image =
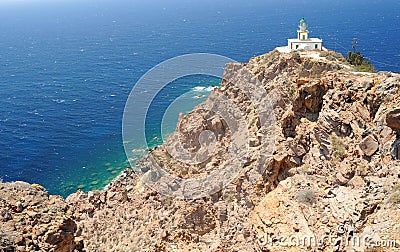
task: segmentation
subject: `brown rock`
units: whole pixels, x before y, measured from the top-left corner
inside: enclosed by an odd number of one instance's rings
[[[394,130],[399,131],[400,129],[400,108],[396,108],[387,113],[386,117],[386,121],[387,125],[388,126]]]
[[[23,211],[23,204],[19,201],[17,201],[15,205],[15,212],[20,213]]]
[[[364,179],[363,181],[362,177],[358,176],[354,176],[349,182],[348,185],[355,189],[359,190],[363,189],[364,185]]]
[[[14,239],[14,244],[21,245],[23,244],[24,238],[21,236],[19,236]]]
[[[3,208],[5,209],[0,209],[0,221],[5,222],[12,219],[12,214],[11,216],[10,209],[8,208]]]
[[[74,249],[78,251],[83,251],[84,245],[84,241],[82,237],[76,237],[74,241],[75,243],[75,247]]]
[[[366,156],[371,156],[378,150],[379,146],[379,145],[377,141],[374,136],[370,135],[363,139],[359,145],[359,146],[363,152]]]
[[[213,117],[211,121],[211,129],[214,131],[219,131],[223,129],[223,124],[221,120],[217,117]]]
[[[259,146],[259,142],[258,138],[250,138],[249,143],[250,147],[254,147]]]
[[[44,187],[38,184],[32,184],[31,186],[36,189],[40,191],[44,191]]]
[[[63,198],[59,196],[48,196],[47,192],[38,189],[37,186],[33,186],[22,182],[14,182],[12,183],[0,183],[0,219],[6,222],[0,222],[0,251],[15,251],[35,251],[39,250],[44,251],[64,251],[69,252],[74,250],[73,240],[76,232],[76,224],[72,219],[66,218],[67,207]],[[8,250],[4,245],[4,237],[9,237],[14,250]],[[6,231],[6,236],[2,234]]]
[[[336,175],[336,178],[340,185],[345,185],[350,181],[344,177],[339,171]]]
[[[122,203],[123,202],[127,201],[128,200],[128,196],[127,191],[125,188],[122,188],[120,192],[118,192],[117,196],[116,194],[116,199],[117,201]]]
[[[17,249],[18,252],[23,252],[27,251],[25,247],[26,246],[18,246]]]

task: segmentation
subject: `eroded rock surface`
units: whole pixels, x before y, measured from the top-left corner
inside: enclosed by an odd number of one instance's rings
[[[43,187],[33,184],[33,185],[23,182],[14,182],[12,183],[0,183],[0,251],[75,251],[79,251],[80,242],[75,240],[77,227],[76,223],[68,213],[69,207],[61,196],[49,196],[48,193],[43,191]]]

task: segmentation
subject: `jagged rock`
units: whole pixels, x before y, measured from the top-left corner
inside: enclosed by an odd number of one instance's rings
[[[211,130],[216,131],[216,132],[219,131],[223,130],[223,122],[218,117],[214,117],[212,118],[211,119]]]
[[[11,183],[0,183],[0,250],[2,251],[36,251],[38,247],[43,251],[63,251],[70,252],[76,249],[74,241],[76,234],[77,227],[75,221],[68,217],[68,207],[63,198],[58,196],[50,196],[38,185],[31,185],[27,183],[19,182]],[[7,242],[1,239],[2,232],[6,232],[8,241],[11,242],[13,249],[7,250]],[[82,251],[77,249],[76,251]]]
[[[16,213],[21,213],[23,210],[23,204],[19,201],[18,200],[15,204],[15,208],[14,209]]]
[[[314,81],[303,85],[301,86],[300,87],[294,102],[293,103],[294,105],[293,110],[296,111],[303,111],[301,110],[307,111],[307,110],[313,113],[319,112],[321,109],[323,100],[322,98],[324,95],[326,91],[327,87],[322,83],[318,81]]]
[[[362,140],[362,141],[359,145],[361,149],[366,156],[371,156],[378,150],[379,146],[379,145],[375,137],[371,135],[368,136]]]
[[[43,241],[44,241],[52,246],[53,246],[56,251],[63,251],[67,252],[70,251],[74,251],[75,247],[75,231],[77,230],[77,226],[75,222],[71,219],[63,219],[62,221],[58,223],[58,226],[52,227],[48,232],[43,235]]]
[[[394,130],[400,131],[400,108],[395,108],[387,113],[386,118],[386,122],[388,126]]]
[[[259,139],[257,138],[250,138],[249,141],[249,146],[251,147],[255,147],[259,146],[260,142],[259,144]]]
[[[32,184],[31,186],[38,190],[43,191],[44,191],[44,187],[38,184]]]
[[[339,184],[343,186],[344,185],[346,185],[349,181],[349,180],[345,178],[342,174],[342,172],[341,174],[340,172],[336,174],[336,178]]]
[[[184,221],[181,226],[185,229],[190,229],[192,233],[193,232],[197,234],[203,235],[209,232],[215,228],[215,224],[214,217],[205,209],[201,207],[197,207],[193,209],[188,209],[187,213],[183,213],[184,217]]]

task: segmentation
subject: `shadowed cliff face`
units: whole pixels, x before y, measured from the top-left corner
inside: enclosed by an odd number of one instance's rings
[[[71,195],[64,201],[67,211],[57,213],[64,218],[70,218],[77,226],[77,231],[72,230],[78,242],[82,240],[87,251],[283,251],[310,251],[310,246],[285,247],[270,236],[302,238],[312,236],[318,239],[325,235],[333,237],[333,242],[326,240],[319,249],[329,251],[344,251],[346,247],[345,241],[356,237],[369,236],[373,241],[384,240],[396,240],[399,247],[400,215],[400,154],[399,150],[400,138],[400,75],[392,73],[355,73],[340,55],[330,52],[319,52],[315,51],[285,54],[275,51],[253,58],[247,63],[227,64],[221,86],[212,93],[205,104],[214,104],[216,96],[220,94],[232,101],[243,116],[248,130],[248,154],[238,176],[222,190],[197,200],[184,200],[166,197],[151,189],[144,184],[152,175],[150,170],[140,182],[129,169],[102,192],[95,191],[85,194],[79,191]],[[229,160],[228,149],[234,133],[225,120],[214,113],[197,109],[180,117],[176,131],[163,145],[152,151],[152,157],[170,173],[181,178],[196,178],[208,175],[226,165]],[[266,97],[254,95],[251,99],[230,80],[241,77],[243,70],[250,72],[267,94],[272,105],[275,122],[268,130],[264,128],[254,102],[261,101]],[[217,141],[213,155],[199,163],[187,164],[176,159],[167,151],[179,141],[186,150],[193,153],[201,149],[201,138],[204,131],[211,132]],[[6,232],[11,243],[26,227],[35,228],[37,223],[27,223],[25,227],[17,226],[11,231]],[[11,217],[19,215],[10,199],[6,199],[1,209],[6,209]],[[265,148],[271,148],[272,154],[260,167],[259,159]],[[259,141],[268,132],[273,132],[274,144]],[[365,251],[367,245],[362,243],[352,248],[357,251]],[[10,218],[2,218],[1,227],[10,225]],[[262,176],[255,177],[251,174],[262,169]],[[144,168],[150,160],[144,158],[141,163]],[[72,247],[65,245],[65,251],[71,251]],[[266,244],[265,238],[274,241]],[[2,184],[6,189],[11,184]]]

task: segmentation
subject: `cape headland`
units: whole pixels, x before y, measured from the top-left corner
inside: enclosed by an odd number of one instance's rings
[[[249,152],[248,159],[238,177],[222,190],[210,196],[192,200],[168,198],[147,187],[130,169],[124,172],[103,191],[77,192],[64,199],[59,196],[48,195],[41,186],[18,182],[0,184],[0,250],[5,251],[283,251],[308,251],[312,249],[326,251],[345,251],[350,248],[356,251],[391,251],[400,246],[400,74],[388,72],[370,73],[358,72],[339,54],[331,51],[311,50],[285,53],[276,50],[252,58],[246,63],[231,63],[226,65],[224,76],[240,74],[237,69],[244,68],[252,73],[269,95],[275,116],[275,147],[262,175],[254,182],[249,175],[256,167],[257,154],[263,147],[259,140],[260,126],[257,113],[244,92],[225,80],[212,93],[206,103],[211,102],[214,95],[220,93],[232,100],[244,115],[249,131]],[[168,171],[183,178],[203,175],[225,164],[230,132],[223,120],[206,111],[195,111],[181,117],[175,133],[161,146],[152,151],[153,157],[165,166]],[[205,130],[214,132],[219,142],[213,157],[200,164],[180,164],[167,153],[168,144],[174,144],[173,136],[177,134],[187,149],[198,149],[200,133]],[[303,245],[304,238],[311,242]]]

